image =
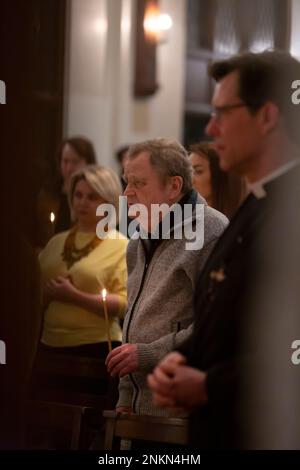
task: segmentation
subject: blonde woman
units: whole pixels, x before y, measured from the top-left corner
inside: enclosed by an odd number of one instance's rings
[[[70,207],[76,222],[72,229],[54,236],[40,254],[40,263],[44,287],[44,326],[41,341],[43,350],[68,353],[96,357],[106,357],[108,350],[108,339],[107,326],[100,294],[103,288],[107,289],[107,307],[109,318],[110,337],[115,347],[121,340],[121,331],[119,320],[124,315],[127,303],[126,288],[127,277],[125,255],[128,240],[113,228],[100,239],[96,234],[96,226],[101,218],[96,215],[96,208],[103,203],[111,203],[118,213],[119,194],[121,196],[121,188],[118,176],[110,169],[93,165],[89,165],[76,172],[72,178],[69,195]]]

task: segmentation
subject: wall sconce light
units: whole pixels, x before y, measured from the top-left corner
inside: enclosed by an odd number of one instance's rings
[[[165,32],[172,27],[172,20],[170,15],[161,13],[157,4],[153,2],[150,2],[145,11],[144,20],[143,25],[146,38],[150,41],[154,41],[156,44],[166,41]]]
[[[135,68],[134,97],[144,97],[149,96],[155,93],[159,87],[156,81],[156,51],[157,45],[167,41],[166,33],[172,26],[172,20],[170,16],[166,14],[162,14],[159,8],[159,0],[136,0],[137,9],[136,10],[136,45]]]

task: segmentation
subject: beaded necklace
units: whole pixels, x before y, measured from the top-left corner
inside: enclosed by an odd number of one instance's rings
[[[62,254],[62,259],[66,263],[68,270],[72,267],[74,263],[78,262],[81,258],[85,257],[93,250],[97,247],[102,240],[97,237],[97,235],[88,243],[80,249],[76,248],[75,243],[76,234],[78,230],[76,226],[70,230],[69,234],[66,239],[65,242]]]

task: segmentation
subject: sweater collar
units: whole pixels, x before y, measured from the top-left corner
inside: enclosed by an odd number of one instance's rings
[[[163,239],[162,235],[163,231],[163,221],[161,221],[153,234],[149,233],[147,237],[141,237],[142,242],[146,255],[147,260],[151,259],[155,250],[159,245]],[[188,217],[184,209],[184,206],[189,204],[192,205],[192,211],[194,211],[195,206],[198,202],[198,193],[193,189],[182,197],[178,203],[182,209],[182,225]],[[170,215],[170,234],[173,231],[175,222],[174,218],[174,214],[171,210]],[[136,231],[142,232],[140,226],[138,226]]]

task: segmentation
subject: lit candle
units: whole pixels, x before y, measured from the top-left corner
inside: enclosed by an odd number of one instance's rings
[[[49,218],[50,218],[50,222],[53,224],[55,220],[55,216],[54,212],[51,212]]]
[[[106,289],[103,289],[102,292],[102,300],[104,312],[106,322],[107,334],[108,338],[108,342],[109,352],[113,351],[112,350],[111,338],[110,334],[110,330],[108,314],[106,299],[107,293]]]

